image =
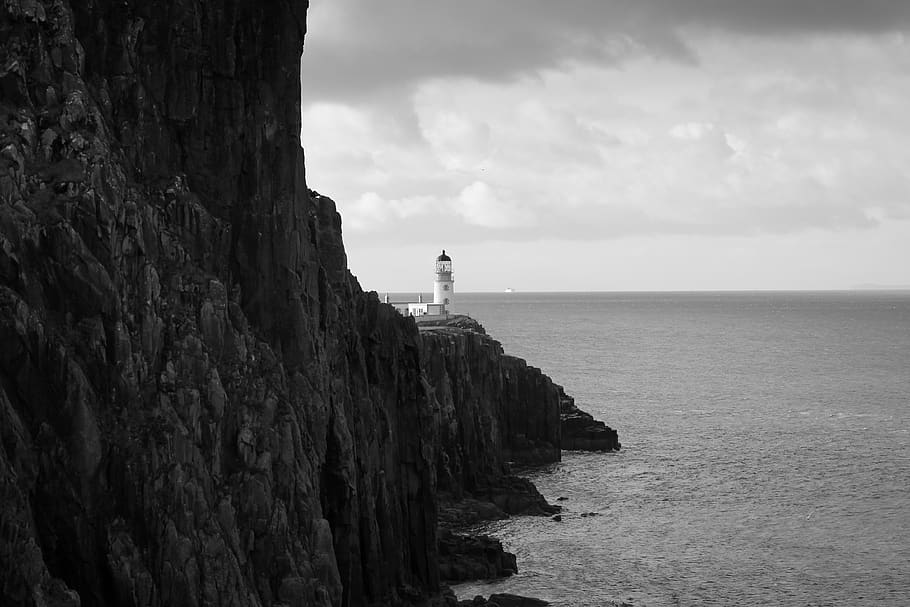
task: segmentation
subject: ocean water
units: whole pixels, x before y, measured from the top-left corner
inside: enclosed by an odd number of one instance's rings
[[[478,319],[506,350],[540,367],[575,396],[578,405],[619,430],[623,451],[613,454],[565,452],[561,464],[523,471],[551,502],[565,496],[563,522],[527,516],[485,525],[479,530],[499,537],[518,558],[520,574],[504,580],[455,586],[460,599],[495,592],[514,592],[546,599],[556,605],[595,606],[627,603],[638,607],[722,605],[745,606],[910,605],[910,292],[756,292],[726,293],[459,294],[458,308]]]

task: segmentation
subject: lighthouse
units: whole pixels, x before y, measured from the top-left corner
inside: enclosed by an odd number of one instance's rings
[[[452,261],[443,248],[441,255],[436,258],[434,288],[434,304],[443,304],[446,310],[450,311],[454,304],[454,281],[452,269]]]
[[[434,294],[432,303],[424,301],[421,292],[417,296],[417,301],[390,301],[388,293],[385,297],[385,303],[392,305],[397,311],[403,315],[415,317],[426,317],[430,320],[448,319],[454,302],[454,279],[452,269],[452,261],[443,248],[441,255],[436,258],[435,267]]]

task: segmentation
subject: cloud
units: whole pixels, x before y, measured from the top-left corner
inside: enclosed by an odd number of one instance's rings
[[[669,136],[684,143],[685,153],[691,154],[706,155],[708,163],[711,159],[724,160],[734,155],[737,151],[731,146],[730,141],[736,141],[735,136],[731,137],[711,123],[697,122],[687,122],[675,125],[669,131]]]
[[[409,102],[420,126],[418,138],[402,137],[371,108],[331,104],[313,105],[304,112],[308,183],[338,200],[347,232],[391,247],[402,233],[414,242],[437,240],[442,232],[450,242],[478,242],[489,238],[523,243],[540,238],[598,240],[657,234],[739,235],[780,234],[816,228],[834,230],[867,229],[910,215],[910,169],[903,163],[910,123],[902,104],[910,94],[910,72],[903,68],[900,39],[832,38],[826,41],[708,38],[696,42],[706,60],[698,67],[646,58],[631,61],[622,71],[579,66],[505,84],[460,80],[434,80],[420,85]],[[828,99],[825,91],[837,91],[836,99]]]
[[[442,245],[456,253],[460,276],[495,275],[494,258],[520,259],[535,271],[484,287],[547,288],[618,288],[608,277],[622,275],[624,288],[756,287],[843,286],[863,282],[907,283],[907,266],[898,262],[910,255],[910,168],[905,161],[910,123],[905,107],[910,91],[906,2],[766,2],[654,0],[541,3],[488,2],[363,4],[314,0],[305,60],[303,131],[309,185],[338,201],[352,268],[376,288],[422,284],[427,270],[420,260],[434,258]],[[610,260],[599,273],[590,272],[591,260]],[[316,17],[323,11],[334,13],[323,29]],[[414,264],[413,278],[399,278]]]
[[[462,114],[450,111],[443,111],[419,116],[420,132],[432,148],[443,167],[449,170],[467,169],[479,166],[487,159],[490,137],[490,126],[484,122],[472,120]]]
[[[371,191],[363,194],[351,205],[347,209],[345,213],[345,226],[357,231],[373,231],[381,228],[383,224],[387,223],[391,217],[392,207],[376,193]]]
[[[311,2],[307,39],[304,52],[305,100],[366,98],[382,91],[406,89],[428,78],[467,77],[490,81],[506,81],[579,62],[600,65],[616,65],[645,55],[692,63],[699,59],[685,35],[693,27],[763,36],[789,36],[799,34],[907,32],[910,21],[910,4],[904,0],[601,0],[496,0],[465,0],[448,3],[413,0],[324,0]]]
[[[512,229],[530,226],[536,223],[535,219],[530,208],[523,209],[512,203],[502,201],[489,185],[481,181],[475,181],[461,191],[454,204],[454,210],[459,215],[469,224],[480,226],[485,228]]]
[[[586,0],[558,4],[541,0],[488,2],[480,0],[450,3],[397,0],[380,3],[369,0],[333,0],[325,5],[313,3],[309,15],[309,29],[303,59],[306,99],[350,99],[413,84],[429,78],[467,77],[490,81],[508,80],[576,60],[613,65],[632,55],[645,52],[690,59],[687,48],[670,29],[647,27],[645,31],[622,30],[620,25],[638,20],[630,2],[619,2],[606,10],[601,2]]]
[[[372,191],[363,194],[352,204],[345,205],[344,212],[345,227],[357,232],[382,232],[389,229],[395,229],[401,222],[423,217],[432,216],[446,204],[431,196],[416,196],[389,200]]]
[[[689,122],[675,125],[670,130],[670,135],[676,138],[684,140],[699,140],[714,132],[715,128],[713,124],[709,123]]]
[[[758,2],[747,0],[663,0],[657,3],[670,22],[717,27],[739,32],[765,35],[770,34],[814,33],[822,32],[839,33],[849,32],[862,33],[891,32],[906,29],[910,20],[910,5],[903,0],[866,0],[859,2],[852,0],[762,0]]]

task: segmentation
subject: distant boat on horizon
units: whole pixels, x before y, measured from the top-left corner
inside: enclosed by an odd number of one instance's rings
[[[505,288],[504,292],[507,293],[513,293],[514,291],[514,289],[510,288]]]

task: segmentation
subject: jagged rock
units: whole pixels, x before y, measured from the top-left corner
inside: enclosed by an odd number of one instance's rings
[[[458,607],[545,607],[551,604],[539,599],[506,593],[492,594],[488,599],[478,596],[471,600],[465,600],[458,602]]]
[[[423,330],[431,330],[435,328],[449,327],[467,330],[486,335],[487,333],[484,327],[476,320],[469,316],[461,314],[453,314],[443,319],[420,317],[415,317],[415,321],[418,327]]]
[[[452,529],[461,529],[484,522],[494,520],[507,519],[509,515],[494,503],[486,499],[477,499],[464,495],[457,499],[449,493],[442,493],[439,497],[438,522],[441,527]]]
[[[449,528],[462,528],[487,521],[507,518],[511,515],[547,516],[561,511],[561,506],[549,504],[530,481],[524,478],[511,475],[505,475],[489,481],[493,483],[474,488],[474,494],[465,493],[456,498],[451,492],[444,492],[439,497],[439,522],[441,526]]]
[[[560,445],[563,450],[604,451],[617,451],[622,448],[616,431],[600,421],[594,419],[592,415],[578,408],[575,404],[574,398],[565,394],[561,386],[559,390],[561,429]]]
[[[532,483],[526,478],[510,475],[499,478],[495,483],[479,488],[474,494],[483,496],[506,513],[512,514],[546,516],[561,511],[561,506],[549,504]]]
[[[459,534],[443,529],[438,536],[440,577],[444,580],[451,582],[511,576],[518,571],[515,555],[504,550],[500,541],[485,535],[476,535],[472,536]]]
[[[490,595],[489,602],[491,606],[495,605],[499,607],[546,607],[549,603],[539,599],[504,593]]]

